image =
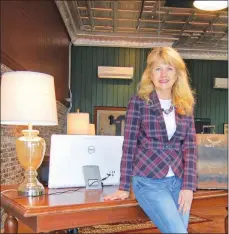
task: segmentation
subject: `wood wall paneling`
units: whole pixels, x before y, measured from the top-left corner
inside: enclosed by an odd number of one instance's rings
[[[96,47],[80,47],[72,46],[71,77],[71,88],[73,96],[73,113],[78,107],[82,112],[86,112],[90,113],[90,119],[93,123],[93,110],[95,106],[103,106],[126,107],[131,96],[136,93],[136,88],[146,65],[146,59],[150,49],[118,48]],[[228,122],[228,103],[227,94],[228,90],[218,89],[213,89],[213,81],[214,77],[228,77],[228,66],[227,61],[185,60],[190,74],[191,84],[196,93],[196,98],[197,102],[195,110],[195,117],[200,118],[211,118],[211,123],[216,125],[216,133],[223,133],[223,124]],[[97,66],[134,66],[134,76],[132,80],[108,79],[99,79],[97,73]]]
[[[68,97],[68,81],[69,45],[70,40],[60,14],[54,1],[46,1],[42,0],[38,1],[24,1],[19,0],[15,1],[1,1],[1,53],[2,63],[14,70],[27,70],[47,73],[55,77],[56,100],[63,102],[64,98]]]
[[[228,78],[228,65],[227,61],[220,61],[198,60],[186,60],[192,82],[192,86],[196,91],[196,109],[195,113],[196,117],[201,118],[211,118],[211,124],[216,125],[216,133],[223,133],[223,124],[228,122],[228,90],[224,89],[214,89],[213,87],[214,77]]]

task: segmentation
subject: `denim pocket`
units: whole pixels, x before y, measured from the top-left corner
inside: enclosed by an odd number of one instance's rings
[[[174,178],[173,188],[178,189],[176,188],[181,188],[182,186],[183,180],[180,178],[176,176]]]
[[[145,187],[144,181],[144,177],[136,176],[135,175],[132,179],[133,190],[135,194],[138,193],[140,193],[142,189],[146,188]]]

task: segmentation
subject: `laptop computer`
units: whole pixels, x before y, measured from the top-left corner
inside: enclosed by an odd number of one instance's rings
[[[101,179],[108,178],[102,181],[104,185],[118,185],[120,178],[120,167],[122,152],[123,136],[101,136],[79,135],[58,135],[54,134],[51,138],[50,160],[49,169],[49,173],[48,188],[84,187],[85,183],[83,171],[83,166],[92,165],[99,166],[99,168]]]

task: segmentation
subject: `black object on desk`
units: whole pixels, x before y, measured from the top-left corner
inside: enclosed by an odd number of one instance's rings
[[[43,161],[41,165],[38,169],[37,171],[38,175],[38,179],[41,184],[45,186],[48,186],[49,172],[49,156],[45,156]]]

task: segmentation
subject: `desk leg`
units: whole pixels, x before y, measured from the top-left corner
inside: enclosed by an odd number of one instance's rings
[[[5,221],[4,225],[5,233],[18,233],[18,222],[16,218],[10,214],[9,213]]]
[[[225,233],[227,234],[228,232],[228,214],[225,218]],[[228,211],[228,207],[226,207],[227,212]]]

